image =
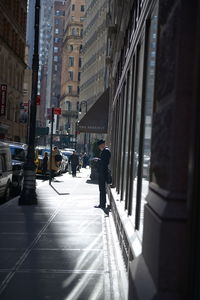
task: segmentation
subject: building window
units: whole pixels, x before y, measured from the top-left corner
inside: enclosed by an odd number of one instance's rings
[[[55,24],[58,25],[59,25],[59,19],[55,19]]]
[[[145,30],[141,31],[141,36],[137,43],[136,47],[128,66],[127,71],[122,73],[123,67],[127,62],[127,51],[128,47],[125,43],[121,53],[121,57],[119,61],[117,74],[115,82],[115,91],[117,91],[114,111],[113,116],[113,128],[115,129],[112,136],[112,154],[114,163],[112,172],[113,178],[113,183],[116,187],[116,191],[120,196],[119,200],[124,202],[124,208],[128,213],[133,224],[141,241],[142,239],[144,212],[144,208],[149,187],[149,182],[154,175],[153,170],[151,175],[150,167],[151,159],[151,131],[154,101],[155,67],[156,62],[157,34],[157,14],[158,6],[157,4],[148,19]],[[123,86],[120,86],[121,93],[118,93],[119,87],[119,83],[123,82]]]
[[[83,66],[82,65],[82,60],[83,59],[79,58],[79,67]]]
[[[78,112],[79,110],[79,101],[77,101],[77,106],[76,104],[77,110]]]
[[[56,37],[54,40],[55,43],[58,43],[59,42],[59,38]]]
[[[57,28],[55,28],[55,34],[59,34],[59,29]]]
[[[73,51],[73,49],[74,49],[72,44],[70,45],[69,46],[69,51]]]
[[[80,22],[83,22],[84,21],[84,17],[80,17]]]
[[[81,29],[80,34],[81,37],[83,37],[83,29]]]
[[[83,48],[83,45],[81,43],[80,48],[80,52]]]
[[[71,33],[74,37],[76,34],[76,29],[74,28],[73,27]]]
[[[70,94],[71,96],[72,92],[72,86],[68,86],[67,90],[68,88],[68,94]]]
[[[54,56],[54,62],[58,62],[58,56]]]
[[[77,89],[77,93],[79,96],[80,92],[80,87],[78,85]]]
[[[157,35],[157,6],[156,6],[152,15],[151,20],[148,41],[148,51],[147,55],[146,76],[145,90],[144,101],[144,120],[143,124],[144,132],[142,137],[142,141],[141,162],[142,168],[141,172],[142,176],[141,181],[141,188],[140,199],[141,203],[140,210],[138,218],[139,233],[142,238],[143,229],[144,211],[144,206],[146,203],[146,198],[148,191],[148,186],[150,178],[150,168],[151,146],[151,140],[152,122],[153,108],[154,90],[155,72],[156,50],[151,48],[153,38],[156,44],[155,38]]]
[[[58,71],[58,65],[54,65],[54,70],[57,71]]]
[[[71,102],[70,101],[66,101],[65,104],[66,110],[70,111],[71,109]]]
[[[58,53],[58,47],[54,47],[54,53]]]
[[[70,71],[68,72],[69,76],[69,80],[71,80],[72,82],[73,78],[73,71]]]
[[[56,16],[58,16],[60,15],[60,11],[58,10],[56,10],[56,14],[55,12]]]
[[[72,4],[72,11],[75,11],[75,4]]]
[[[82,80],[81,79],[81,72],[78,72],[78,81]]]
[[[74,66],[74,57],[69,57],[69,66]]]
[[[83,4],[82,6],[81,4],[80,11],[84,12],[85,8]]]

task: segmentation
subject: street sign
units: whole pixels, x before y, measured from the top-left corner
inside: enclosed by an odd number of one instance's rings
[[[53,111],[55,115],[61,115],[61,108],[53,108]]]
[[[1,85],[0,86],[0,115],[4,115],[5,117],[6,112],[6,108],[7,92],[7,85],[3,84]]]

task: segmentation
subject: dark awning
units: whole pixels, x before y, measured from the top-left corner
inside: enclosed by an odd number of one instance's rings
[[[78,124],[78,131],[82,132],[93,133],[107,133],[108,123],[109,102],[109,89],[106,89],[103,93],[97,100],[85,115],[80,121]]]

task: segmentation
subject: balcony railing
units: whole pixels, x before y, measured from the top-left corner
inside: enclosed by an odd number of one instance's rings
[[[77,92],[73,92],[69,93],[68,92],[64,94],[63,94],[60,99],[61,102],[65,97],[79,97],[79,94]]]

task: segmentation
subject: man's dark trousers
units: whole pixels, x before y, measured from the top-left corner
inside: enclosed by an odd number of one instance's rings
[[[106,178],[105,174],[101,173],[99,175],[99,183],[100,199],[100,206],[103,208],[105,208],[106,204],[106,180],[105,176]]]
[[[71,166],[72,170],[72,175],[75,176],[76,176],[76,173],[77,165],[72,164]]]

